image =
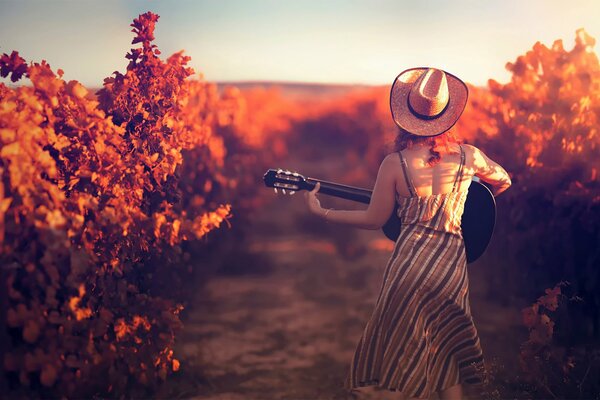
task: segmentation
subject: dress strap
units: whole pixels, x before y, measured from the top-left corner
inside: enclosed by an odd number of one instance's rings
[[[406,161],[401,152],[400,150],[398,153],[399,155],[405,179],[409,192],[412,197],[416,197],[417,195],[416,188],[415,188],[408,170],[408,166]]]
[[[453,191],[460,189],[460,185],[462,180],[463,171],[463,167],[465,162],[465,154],[463,150],[462,146],[459,145],[461,157],[461,159],[459,167],[454,183],[453,187]],[[458,182],[458,186],[457,188],[457,184]]]

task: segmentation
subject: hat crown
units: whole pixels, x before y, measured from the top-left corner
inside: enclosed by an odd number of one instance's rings
[[[394,122],[403,130],[411,134],[419,136],[434,136],[444,133],[454,125],[462,113],[466,105],[468,97],[468,87],[463,81],[454,75],[443,70],[429,67],[418,67],[405,70],[396,77],[390,91],[390,108]]]
[[[421,116],[428,117],[434,117],[440,114],[446,107],[449,101],[449,92],[446,74],[442,71],[434,68],[430,68],[425,72],[412,85],[408,98],[409,104],[412,110]]]

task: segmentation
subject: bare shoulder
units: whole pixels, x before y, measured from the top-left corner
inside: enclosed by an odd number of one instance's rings
[[[396,152],[392,152],[385,157],[382,162],[381,165],[391,166],[392,165],[397,165],[399,162],[399,154]]]
[[[380,172],[385,173],[389,173],[393,174],[400,166],[400,161],[399,156],[397,152],[393,152],[393,153],[388,154],[382,161],[380,165]]]
[[[386,156],[385,157],[381,163],[393,163],[399,161],[398,152],[394,151],[394,152],[389,154]]]
[[[473,145],[469,144],[461,144],[461,147],[464,149],[466,158],[466,164],[474,166],[481,166],[487,163],[488,159],[484,152],[477,147]]]
[[[475,155],[481,153],[481,150],[475,146],[470,144],[463,143],[461,146],[467,154]]]

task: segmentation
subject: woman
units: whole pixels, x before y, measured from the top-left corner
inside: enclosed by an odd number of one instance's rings
[[[356,349],[346,381],[347,389],[373,385],[399,392],[406,398],[427,398],[436,391],[442,399],[463,399],[462,384],[481,384],[485,379],[485,369],[478,335],[470,314],[465,250],[460,224],[469,185],[474,175],[491,185],[495,197],[512,185],[507,172],[475,146],[457,143],[450,130],[464,110],[468,95],[468,87],[458,78],[441,70],[430,68],[414,68],[402,72],[395,80],[391,91],[390,102],[393,119],[400,129],[396,142],[396,151],[384,158],[379,169],[370,204],[366,210],[358,211],[323,209],[316,197],[319,185],[305,195],[310,211],[330,221],[370,229],[380,229],[392,214],[396,200],[399,204],[398,214],[402,222],[402,228],[384,274],[382,286],[374,309]]]

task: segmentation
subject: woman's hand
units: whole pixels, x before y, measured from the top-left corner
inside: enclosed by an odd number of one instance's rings
[[[313,190],[304,193],[307,205],[310,211],[314,214],[319,216],[323,216],[326,210],[322,208],[318,199],[316,195],[320,187],[320,182],[317,182]]]

